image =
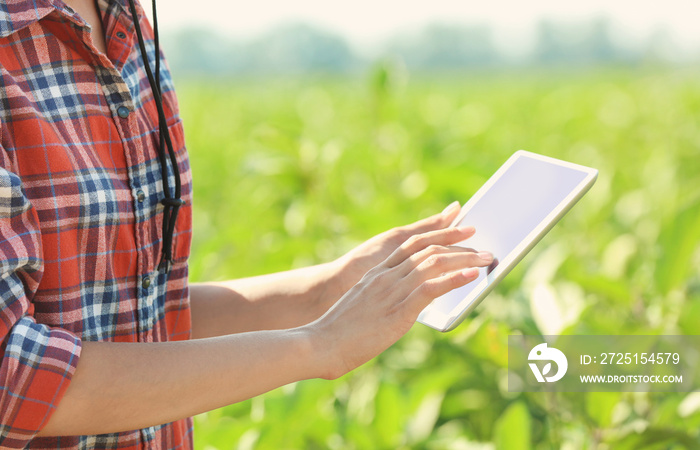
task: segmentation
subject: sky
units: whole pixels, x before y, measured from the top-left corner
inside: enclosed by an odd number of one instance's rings
[[[495,42],[505,50],[523,48],[531,44],[532,31],[539,20],[545,18],[566,22],[573,22],[600,16],[610,17],[622,40],[638,43],[662,27],[667,30],[673,43],[684,50],[700,50],[700,0],[581,0],[577,1],[565,0],[433,0],[423,1],[373,0],[334,1],[322,0],[256,0],[243,2],[227,0],[158,0],[159,21],[164,30],[173,30],[187,25],[211,27],[226,34],[243,39],[253,37],[281,23],[301,21],[317,25],[345,36],[360,51],[368,51],[381,44],[390,36],[417,30],[427,23],[438,22],[464,24],[485,23],[493,27]],[[148,10],[149,0],[142,0]]]

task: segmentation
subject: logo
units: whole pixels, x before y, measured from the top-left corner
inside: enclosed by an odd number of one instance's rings
[[[551,362],[547,363],[543,368],[541,373],[536,363],[528,363],[531,369],[538,382],[554,382],[560,380],[565,374],[568,368],[568,362],[566,356],[559,350],[555,348],[548,348],[546,342],[535,346],[530,352],[528,356],[528,361],[554,361],[557,365],[557,371],[553,376],[545,377],[551,370],[552,366]]]

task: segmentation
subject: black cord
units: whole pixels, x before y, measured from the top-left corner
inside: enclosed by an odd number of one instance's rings
[[[164,206],[163,229],[163,243],[162,256],[159,268],[168,272],[172,263],[172,245],[174,230],[179,208],[185,203],[181,198],[181,183],[180,174],[163,107],[160,77],[160,57],[159,38],[156,7],[156,0],[152,0],[154,32],[155,58],[155,68],[156,76],[154,77],[149,61],[134,0],[129,0],[129,6],[138,40],[140,50],[145,69],[154,98],[158,114],[159,128],[159,157],[165,198],[160,201]],[[174,196],[170,198],[170,188],[168,180],[167,163],[169,157],[175,177],[175,189]]]

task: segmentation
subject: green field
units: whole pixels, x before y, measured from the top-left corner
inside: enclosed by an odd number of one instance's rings
[[[516,149],[525,149],[599,168],[598,183],[458,329],[445,335],[419,325],[378,359],[335,381],[307,380],[196,418],[196,448],[326,449],[659,449],[700,447],[700,395],[631,393],[511,394],[506,387],[508,334],[699,334],[700,307],[700,73],[696,70],[613,70],[451,75],[415,78],[388,63],[365,76],[342,78],[311,77],[293,80],[180,81],[178,87],[195,182],[195,231],[191,267],[192,281],[245,277],[331,260],[374,234],[441,210],[453,200],[465,201]]]

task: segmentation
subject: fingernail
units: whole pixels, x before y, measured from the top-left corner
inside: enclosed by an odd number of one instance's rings
[[[443,210],[441,214],[445,216],[449,216],[452,213],[459,207],[459,203],[458,201],[454,201],[454,202],[450,204]]]
[[[465,234],[473,233],[475,232],[475,228],[472,226],[461,226],[456,228],[461,232]]]
[[[493,260],[493,255],[489,252],[479,252],[478,255],[481,259],[485,261],[490,262]]]

